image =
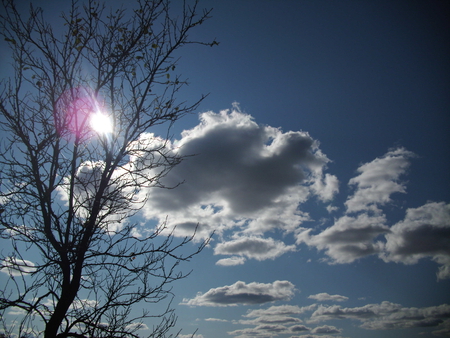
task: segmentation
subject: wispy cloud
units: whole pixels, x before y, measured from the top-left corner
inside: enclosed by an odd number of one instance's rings
[[[198,306],[230,306],[243,305],[260,304],[282,300],[288,300],[293,297],[295,290],[295,286],[288,281],[277,281],[267,284],[254,282],[247,284],[241,281],[239,281],[231,285],[211,289],[204,294],[200,293],[193,299],[184,299],[181,305]]]
[[[355,192],[345,203],[347,209],[347,213],[362,211],[367,211],[382,212],[378,207],[392,201],[390,196],[394,193],[406,193],[406,185],[398,180],[406,171],[410,164],[409,159],[415,155],[411,152],[403,148],[398,148],[388,152],[383,156],[360,166],[357,171],[360,174],[349,181],[349,185],[355,187]]]
[[[246,259],[243,257],[234,256],[232,257],[226,258],[218,260],[216,263],[216,265],[227,266],[232,266],[241,265],[245,263]]]

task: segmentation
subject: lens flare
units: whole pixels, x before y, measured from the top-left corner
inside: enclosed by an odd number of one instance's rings
[[[105,134],[112,133],[113,129],[112,123],[110,117],[105,114],[100,112],[96,112],[90,116],[90,125],[93,130],[100,134]]]
[[[62,94],[57,103],[54,116],[56,129],[62,136],[70,138],[74,136],[80,139],[87,139],[93,136],[93,134],[101,135],[105,135],[113,132],[113,123],[110,116],[106,114],[107,108],[101,97],[90,89],[85,87],[70,88]]]

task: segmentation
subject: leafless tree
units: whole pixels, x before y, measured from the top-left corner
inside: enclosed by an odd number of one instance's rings
[[[208,43],[193,41],[188,36],[192,29],[209,18],[210,10],[199,10],[197,3],[183,5],[174,11],[167,0],[138,0],[132,9],[112,9],[98,1],[89,0],[83,4],[73,0],[69,11],[61,15],[59,27],[49,24],[40,8],[31,7],[23,14],[13,0],[2,0],[1,33],[11,48],[13,61],[13,76],[1,82],[0,103],[2,135],[0,161],[1,165],[0,228],[3,247],[0,258],[2,271],[10,274],[7,284],[0,288],[0,311],[19,310],[23,312],[22,319],[14,325],[19,335],[32,334],[47,337],[137,337],[139,329],[151,318],[157,319],[149,337],[173,336],[168,331],[175,326],[176,317],[170,304],[171,283],[188,276],[180,270],[179,264],[190,259],[204,248],[206,241],[195,244],[192,237],[178,239],[164,224],[137,230],[132,217],[145,205],[148,188],[175,188],[163,186],[160,179],[183,160],[168,140],[171,126],[183,116],[194,111],[203,98],[189,104],[175,98],[186,82],[175,72],[178,61],[177,51],[188,44],[215,45],[215,41]],[[156,128],[168,132],[160,138],[151,133]],[[138,314],[133,310],[137,304],[146,304]],[[162,310],[155,313],[157,308],[155,303],[164,304]]]

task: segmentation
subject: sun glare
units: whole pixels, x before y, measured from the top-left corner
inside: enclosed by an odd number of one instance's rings
[[[110,117],[102,113],[98,112],[97,112],[90,117],[90,125],[93,130],[100,134],[107,134],[112,132],[112,123]]]

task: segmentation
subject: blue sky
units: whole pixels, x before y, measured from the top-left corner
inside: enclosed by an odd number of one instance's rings
[[[190,277],[174,285],[175,303],[179,317],[177,325],[186,336],[198,329],[195,338],[256,337],[348,337],[430,337],[450,335],[450,132],[450,83],[449,4],[443,1],[346,1],[204,0],[202,6],[214,8],[213,18],[199,28],[193,38],[219,41],[220,45],[213,48],[188,47],[182,52],[179,70],[192,82],[179,99],[195,99],[202,93],[210,93],[199,107],[197,115],[187,117],[173,129],[173,145],[184,154],[199,154],[183,162],[165,178],[168,184],[182,179],[186,182],[175,190],[153,190],[141,217],[141,229],[168,216],[168,225],[177,226],[178,235],[189,234],[195,224],[199,224],[199,238],[215,231],[211,245],[184,267],[193,271]]]

